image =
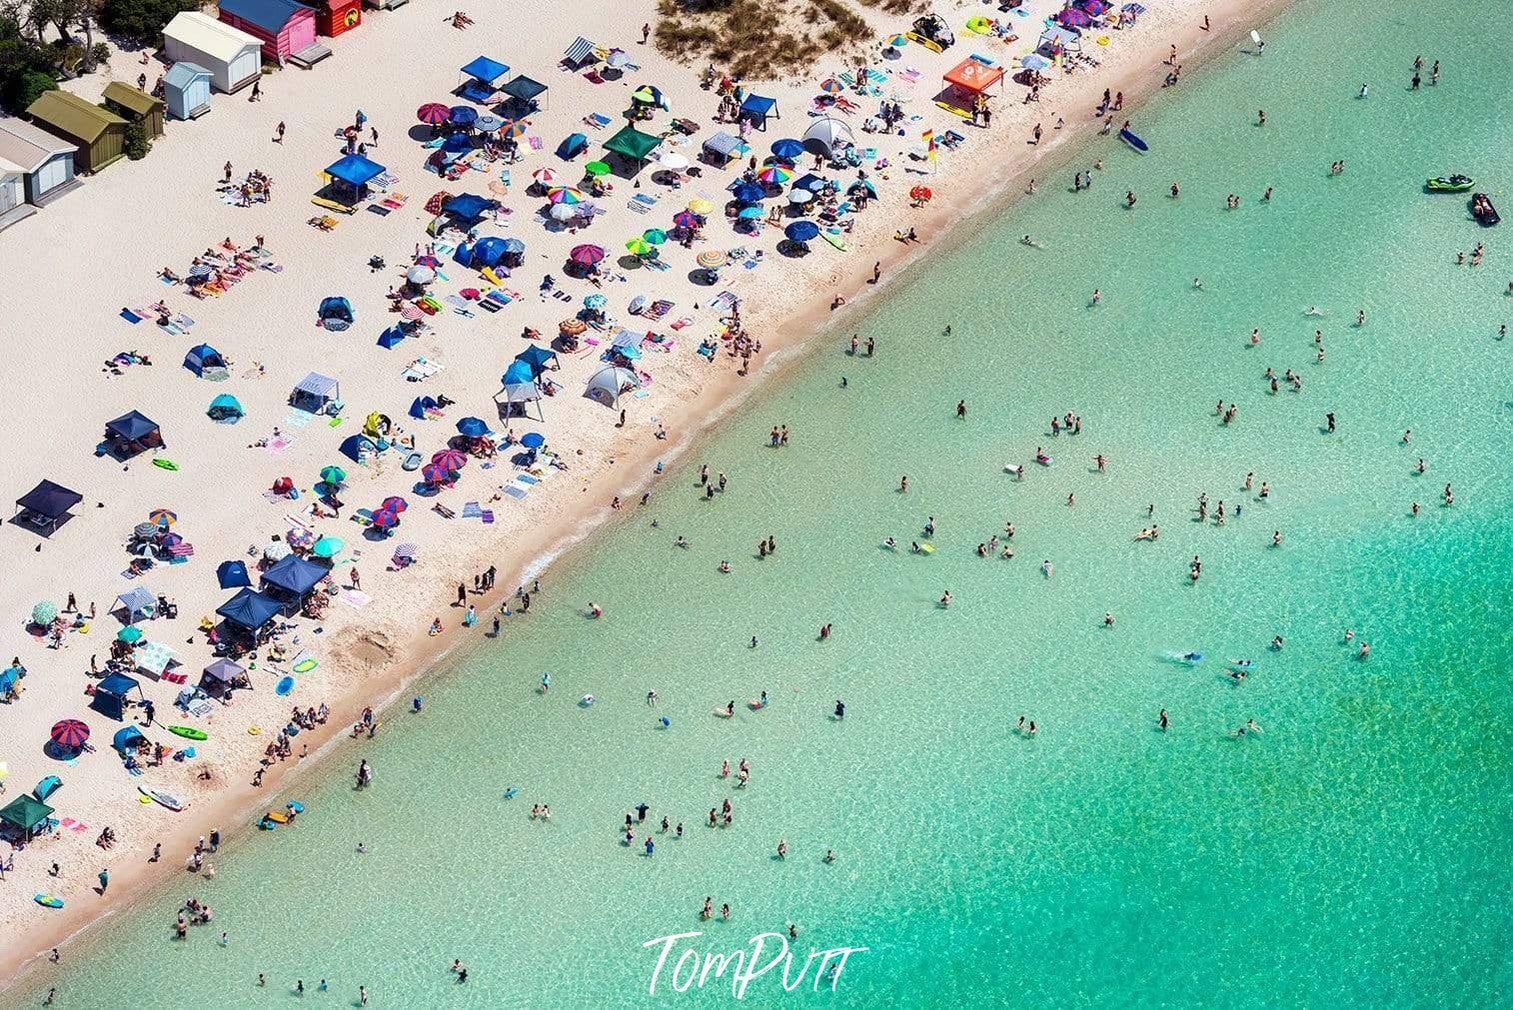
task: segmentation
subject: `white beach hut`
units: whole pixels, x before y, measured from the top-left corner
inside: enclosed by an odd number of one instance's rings
[[[24,179],[25,174],[19,165],[0,157],[0,231],[35,212],[35,208],[25,202]]]
[[[191,62],[209,71],[212,87],[224,93],[233,93],[255,81],[261,74],[261,41],[251,35],[199,12],[184,12],[175,16],[164,30],[165,53],[172,62]]]
[[[35,206],[41,206],[81,184],[76,180],[74,160],[75,145],[18,118],[0,118],[0,157],[19,167],[22,173],[24,201]]]

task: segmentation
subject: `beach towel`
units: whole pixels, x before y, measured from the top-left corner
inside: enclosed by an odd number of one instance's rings
[[[505,494],[517,499],[524,499],[527,495],[526,490],[514,485],[505,485],[502,489]]]
[[[134,325],[141,322],[143,317],[128,309],[123,308],[119,314],[125,320]]]
[[[479,502],[474,501],[464,503],[462,514],[463,518],[478,518],[481,514],[481,506]]]
[[[354,609],[360,609],[365,606],[370,602],[370,597],[366,594],[356,590],[344,590],[338,595],[341,602]]]
[[[591,113],[587,116],[582,121],[593,129],[602,129],[608,126],[612,121],[609,117],[596,113]]]

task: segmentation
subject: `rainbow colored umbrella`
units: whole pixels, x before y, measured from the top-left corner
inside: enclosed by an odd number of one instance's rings
[[[570,251],[569,258],[572,262],[582,265],[591,266],[600,262],[606,257],[606,251],[600,246],[589,244],[584,244],[575,247]]]
[[[702,226],[703,222],[702,218],[691,211],[685,210],[674,215],[673,222],[676,227],[691,229]]]
[[[507,120],[500,129],[501,134],[513,139],[517,139],[522,136],[527,132],[527,125],[523,122]]]
[[[69,751],[79,751],[89,739],[90,733],[89,726],[77,719],[66,719],[58,722],[52,727],[50,735],[53,743],[60,748]]]
[[[148,521],[160,527],[167,527],[173,525],[177,520],[177,514],[165,508],[156,508],[149,512]]]
[[[838,80],[831,78],[824,81],[820,84],[820,90],[827,94],[839,94],[844,90],[842,85]]]
[[[591,176],[597,177],[606,175],[611,173],[611,167],[605,162],[596,160],[587,163],[584,167],[585,173]]]
[[[657,228],[651,228],[644,232],[642,238],[651,245],[657,246],[666,243],[668,236],[664,230]]]
[[[573,205],[583,201],[584,195],[578,190],[572,187],[556,187],[548,191],[548,198],[554,204],[562,204]]]
[[[794,171],[791,166],[779,164],[772,164],[760,170],[757,174],[757,178],[764,183],[771,185],[783,185],[791,181],[794,176]]]
[[[422,123],[430,125],[439,125],[447,122],[450,118],[451,110],[445,105],[438,103],[427,103],[420,106],[417,111],[417,119]]]
[[[465,466],[468,458],[466,454],[458,450],[452,449],[443,449],[432,455],[431,462],[454,472],[459,471]]]

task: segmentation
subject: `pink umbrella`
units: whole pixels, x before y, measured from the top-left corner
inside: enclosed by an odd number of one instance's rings
[[[449,471],[460,471],[466,463],[468,458],[466,454],[458,450],[452,449],[443,449],[434,454],[431,460],[432,464],[443,467]]]
[[[440,484],[449,482],[452,478],[451,471],[435,463],[430,463],[421,468],[421,476],[427,482],[433,484]]]
[[[380,505],[379,510],[391,512],[397,514],[406,510],[408,506],[406,501],[401,497],[390,496],[383,500]]]
[[[450,109],[446,106],[439,103],[428,103],[419,107],[417,111],[417,117],[420,122],[430,125],[437,125],[448,122],[450,116]]]
[[[412,322],[420,320],[424,318],[424,312],[412,303],[406,303],[399,312],[401,319]]]
[[[600,262],[605,258],[606,252],[602,247],[590,244],[584,244],[574,247],[570,252],[569,257],[572,262],[582,265],[591,266]]]

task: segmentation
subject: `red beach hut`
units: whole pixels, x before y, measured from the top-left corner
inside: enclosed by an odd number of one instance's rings
[[[362,0],[315,0],[316,20],[316,28],[319,35],[333,37],[358,26],[361,22]]]
[[[218,19],[261,40],[264,57],[281,65],[289,61],[307,65],[331,53],[316,43],[316,10],[291,0],[220,0]]]

